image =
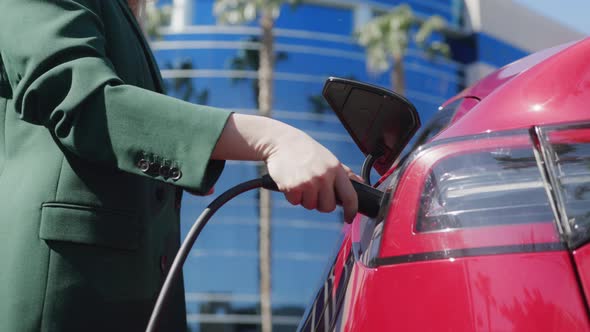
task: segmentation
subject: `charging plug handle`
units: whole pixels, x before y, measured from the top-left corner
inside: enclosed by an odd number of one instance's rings
[[[380,208],[384,193],[377,189],[359,182],[352,180],[350,180],[357,194],[358,200],[358,212],[371,218],[375,218],[379,215]],[[267,174],[262,177],[263,188],[275,191],[279,191],[277,185],[271,177]],[[338,205],[341,205],[341,201],[337,200]]]

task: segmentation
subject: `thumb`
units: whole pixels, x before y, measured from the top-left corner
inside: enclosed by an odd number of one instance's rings
[[[351,223],[356,215],[358,208],[358,200],[356,192],[353,187],[351,183],[347,173],[344,168],[340,168],[340,171],[337,173],[334,185],[335,189],[336,196],[340,201],[342,205],[344,212],[344,218],[346,223]]]

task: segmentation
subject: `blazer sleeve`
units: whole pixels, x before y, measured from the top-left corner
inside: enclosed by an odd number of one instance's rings
[[[90,162],[165,181],[203,193],[208,191],[222,171],[224,161],[210,161],[211,154],[230,114],[228,111],[196,105],[127,84],[117,75],[112,64],[107,57],[103,24],[100,15],[100,0],[1,0],[0,5],[0,54],[5,64],[12,89],[14,108],[23,121],[47,127],[61,147]]]

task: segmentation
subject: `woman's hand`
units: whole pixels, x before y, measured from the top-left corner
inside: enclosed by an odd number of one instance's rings
[[[350,221],[354,218],[357,208],[357,197],[349,179],[350,169],[344,167],[331,152],[303,132],[295,128],[286,126],[273,136],[272,142],[265,150],[264,154],[269,173],[291,204],[296,205],[300,204],[307,209],[316,209],[321,212],[332,212],[336,207],[337,199],[341,202],[344,209],[345,220]]]
[[[349,178],[359,179],[349,168],[341,164],[331,152],[300,130],[270,118],[237,114],[232,114],[222,134],[212,155],[212,159],[237,160],[257,160],[264,161],[267,165],[270,175],[277,184],[280,191],[284,193],[288,201],[295,205],[301,205],[308,209],[315,209],[321,212],[330,212],[335,209],[337,200],[341,202],[344,212],[345,221],[351,222],[357,211],[357,197]]]

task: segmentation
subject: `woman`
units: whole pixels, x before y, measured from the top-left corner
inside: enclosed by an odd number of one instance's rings
[[[348,180],[348,172],[330,152],[300,131],[272,119],[235,114],[222,110],[190,104],[164,95],[158,69],[126,0],[1,0],[0,5],[0,263],[0,331],[141,331],[145,327],[156,296],[179,242],[178,207],[182,188],[207,194],[222,170],[224,160],[254,160],[266,162],[271,175],[291,203],[322,211],[334,210],[336,195],[344,202],[345,219],[351,220],[356,211],[356,196]],[[186,329],[183,290],[179,286],[174,302],[170,304],[162,331],[177,331]],[[131,3],[136,12],[141,6]]]

